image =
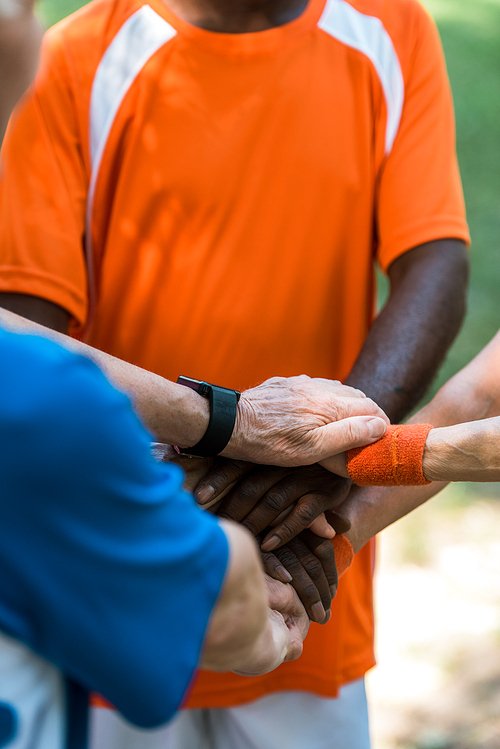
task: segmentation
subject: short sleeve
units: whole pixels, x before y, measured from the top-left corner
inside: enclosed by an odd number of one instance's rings
[[[112,388],[94,364],[44,339],[0,333],[3,363],[0,367],[0,432],[3,447],[0,462],[2,477],[0,540],[0,629],[20,639],[88,690],[99,691],[131,721],[142,726],[155,726],[170,719],[186,694],[199,660],[206,629],[224,579],[228,554],[227,539],[214,517],[200,510],[192,497],[182,491],[182,472],[175,466],[155,462],[150,453],[150,437],[133,412],[127,397]]]
[[[444,238],[457,238],[469,243],[463,196],[456,155],[454,115],[450,88],[443,54],[437,30],[431,18],[419,3],[408,3],[408,11],[397,52],[401,61],[404,84],[404,100],[399,129],[391,151],[381,167],[378,184],[377,207],[378,259],[384,271],[402,253],[423,243]]]
[[[69,74],[63,52],[49,31],[44,40],[40,67],[35,83],[15,110],[8,127],[2,150],[0,190],[0,291],[21,293],[42,297],[64,308],[81,324],[87,315],[87,284],[83,245],[86,195],[88,178],[83,159]]]

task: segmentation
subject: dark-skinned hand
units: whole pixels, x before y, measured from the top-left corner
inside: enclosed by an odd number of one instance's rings
[[[267,466],[256,466],[240,461],[218,459],[196,486],[195,495],[201,506],[212,505],[226,492],[224,499],[217,511],[218,515],[242,523],[255,537],[268,529],[262,540],[262,551],[271,551],[285,544],[309,527],[314,520],[323,513],[339,505],[347,498],[351,485],[350,481],[331,473],[317,464],[296,468],[286,468]],[[348,521],[337,520],[336,532],[346,532],[350,527]],[[232,490],[226,490],[233,485]]]
[[[331,602],[337,593],[338,578],[333,545],[329,539],[321,538],[309,530],[304,530],[296,537],[273,552],[262,552],[262,556],[264,567],[268,575],[278,580],[290,583],[295,589],[311,620],[321,624],[326,622],[330,619]],[[330,522],[334,521],[329,517]]]
[[[308,530],[303,530],[300,535],[279,548],[274,552],[262,552],[264,568],[269,575],[277,580],[292,584],[312,621],[323,623],[329,620],[332,599],[336,593],[338,579],[333,548],[330,540],[319,536]],[[224,468],[224,472],[214,471],[216,490],[205,506],[218,514],[222,511],[224,502],[220,499],[239,478],[248,476],[255,471],[261,473],[257,467],[251,464],[221,459],[217,462]],[[155,445],[153,451],[157,459],[178,462],[186,471],[186,489],[193,488],[201,475],[208,471],[209,480],[213,460],[194,460],[177,455],[172,449],[162,445]],[[333,511],[326,511],[326,520],[335,532],[346,532],[350,523]],[[286,469],[265,469],[266,479],[273,478],[280,483],[291,471]],[[295,507],[291,504],[285,508],[285,514],[292,513]],[[254,502],[260,500],[261,496],[258,492],[253,492]],[[264,527],[265,533],[259,538],[260,542],[271,529]],[[284,513],[280,511],[277,516],[278,522]],[[265,490],[270,485],[268,480],[265,484]],[[204,478],[197,486],[203,485]]]

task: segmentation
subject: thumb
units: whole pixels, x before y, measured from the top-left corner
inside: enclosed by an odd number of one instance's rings
[[[318,462],[338,453],[344,452],[350,449],[370,444],[383,437],[387,428],[386,422],[381,417],[363,416],[356,416],[333,422],[315,430],[315,455]]]

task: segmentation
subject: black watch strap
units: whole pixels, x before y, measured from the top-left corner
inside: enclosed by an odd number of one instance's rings
[[[186,377],[178,377],[177,382],[193,389],[201,395],[209,399],[210,415],[209,423],[205,433],[197,444],[188,448],[180,448],[179,451],[183,454],[201,457],[208,457],[218,455],[227,445],[233,432],[237,413],[237,406],[240,395],[239,391],[234,390],[191,379]]]

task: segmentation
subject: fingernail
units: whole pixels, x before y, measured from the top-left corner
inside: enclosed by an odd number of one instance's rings
[[[377,439],[382,437],[385,433],[387,425],[382,419],[377,417],[374,417],[369,419],[367,423],[368,425],[370,436]]]
[[[325,618],[322,623],[323,624],[325,624],[330,620],[331,616],[331,609],[327,609],[326,612]]]
[[[282,581],[282,582],[286,583],[290,583],[293,579],[289,572],[281,565],[278,565],[275,569],[276,572]]]
[[[276,535],[273,535],[266,539],[261,546],[261,550],[268,552],[273,550],[279,546],[281,542],[280,538]]]
[[[196,489],[195,494],[196,499],[198,503],[202,505],[205,504],[212,499],[215,494],[215,488],[210,485],[204,485],[198,489]]]
[[[337,586],[335,585],[331,585],[330,588],[331,599],[335,598],[337,591]]]
[[[313,616],[313,620],[317,622],[322,622],[325,617],[325,610],[323,606],[320,602],[317,602],[311,606],[311,612]]]

